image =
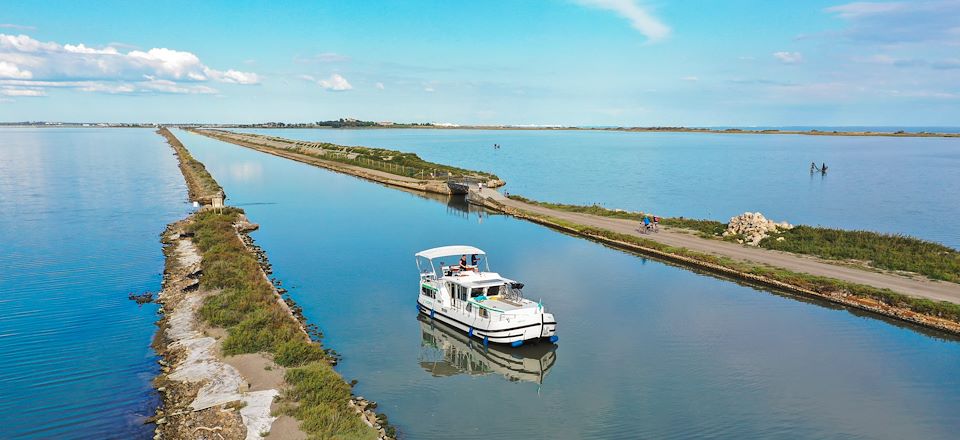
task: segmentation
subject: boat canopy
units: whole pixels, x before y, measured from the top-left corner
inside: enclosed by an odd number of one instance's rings
[[[466,255],[485,255],[485,252],[475,247],[462,245],[456,245],[452,246],[444,246],[421,251],[416,254],[416,256],[431,260],[442,257]]]

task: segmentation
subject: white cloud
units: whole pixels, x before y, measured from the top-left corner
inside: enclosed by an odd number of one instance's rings
[[[326,79],[322,79],[316,82],[322,87],[327,90],[332,91],[344,91],[353,89],[352,85],[342,76],[335,73],[330,75],[330,77]]]
[[[60,44],[56,42],[42,42],[25,35],[0,34],[0,80],[20,80],[19,84],[5,84],[29,91],[31,87],[57,87],[74,88],[81,91],[109,93],[175,93],[179,94],[216,93],[215,89],[199,83],[214,82],[245,85],[258,84],[261,79],[256,73],[239,71],[234,69],[220,70],[207,66],[193,53],[166,48],[154,48],[147,50],[131,50],[125,53],[113,45],[93,47],[82,44]]]
[[[160,93],[181,94],[214,94],[218,92],[217,90],[207,86],[196,84],[185,84],[163,79],[151,79],[138,84],[144,91],[155,91]]]
[[[434,88],[432,86],[428,86],[424,87],[424,89],[425,92],[431,92],[429,93],[435,92],[435,88]]]
[[[855,2],[826,8],[825,12],[832,14],[848,23],[849,27],[838,34],[851,40],[884,44],[917,43],[933,41],[944,42],[953,45],[960,45],[960,27],[956,18],[960,15],[960,0],[913,0],[896,2]]]
[[[304,74],[300,74],[302,75],[298,75],[298,78],[307,81],[312,82],[316,82],[316,78],[310,75]]]
[[[696,76],[686,76],[681,78],[682,80],[691,82],[695,82],[699,81],[699,78]]]
[[[23,88],[8,87],[0,89],[0,94],[7,96],[28,97],[35,97],[46,96],[46,92],[41,89],[35,88]]]
[[[871,15],[883,14],[897,11],[903,9],[905,5],[899,2],[886,2],[882,3],[876,2],[856,2],[847,4],[830,7],[825,10],[828,12],[836,13],[839,17],[848,19],[853,18],[858,18]]]
[[[795,64],[799,63],[803,61],[803,57],[801,53],[795,52],[780,51],[772,54],[774,58],[775,58],[785,64]]]
[[[87,92],[98,92],[112,94],[124,94],[133,93],[137,91],[136,85],[126,83],[114,84],[110,84],[94,82],[91,82],[87,84],[79,87],[79,90]]]
[[[231,69],[224,72],[208,68],[204,68],[204,73],[212,79],[216,81],[227,83],[249,85],[254,84],[258,84],[260,80],[259,76],[255,73],[242,72]]]
[[[15,64],[4,61],[0,61],[0,78],[28,79],[32,78],[32,74],[30,71],[21,69]]]
[[[0,28],[13,29],[17,30],[26,31],[34,30],[37,29],[33,26],[20,25],[16,24],[8,23],[0,23]]]
[[[656,18],[643,6],[637,0],[574,0],[576,3],[590,7],[612,11],[621,17],[629,21],[632,27],[641,33],[651,41],[658,41],[667,37],[670,33],[671,29]]]
[[[384,84],[381,82],[377,82],[375,85],[376,88],[380,90],[384,90],[385,88]]]
[[[301,63],[328,63],[345,62],[350,60],[350,57],[333,52],[324,52],[315,55],[302,57],[300,56],[295,57],[295,61]]]

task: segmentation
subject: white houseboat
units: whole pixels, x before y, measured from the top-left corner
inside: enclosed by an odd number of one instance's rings
[[[477,248],[469,246],[446,246],[422,251],[416,254],[417,265],[420,273],[419,279],[418,312],[464,332],[487,343],[509,344],[516,347],[528,341],[545,340],[556,343],[556,320],[552,314],[545,312],[543,305],[525,298],[521,291],[523,284],[503,277],[489,270],[485,252]]]

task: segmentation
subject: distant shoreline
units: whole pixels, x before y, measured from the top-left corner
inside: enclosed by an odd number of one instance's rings
[[[808,130],[752,129],[727,128],[729,129],[708,128],[674,127],[541,127],[469,125],[455,126],[419,125],[404,125],[400,124],[379,126],[355,127],[299,126],[260,126],[240,124],[236,125],[218,125],[214,128],[253,129],[319,129],[342,130],[388,130],[392,129],[455,130],[507,130],[530,131],[595,131],[680,133],[731,134],[769,134],[792,135],[831,136],[888,137],[927,137],[960,138],[960,133],[938,132],[910,132],[902,130],[888,132],[874,131],[829,131],[812,129]]]
[[[0,123],[0,128],[151,128],[156,129],[162,126],[184,128],[260,129],[319,129],[342,130],[379,130],[402,129],[443,130],[506,130],[529,131],[599,131],[656,133],[745,134],[788,135],[872,137],[919,137],[960,138],[960,132],[907,131],[901,129],[894,131],[855,130],[821,130],[817,129],[801,130],[795,129],[707,128],[685,127],[612,127],[540,126],[478,125],[437,125],[403,124],[334,127],[322,125],[306,124],[293,124],[281,126],[269,124],[193,124],[189,123],[139,124],[130,123],[102,124],[78,123]]]

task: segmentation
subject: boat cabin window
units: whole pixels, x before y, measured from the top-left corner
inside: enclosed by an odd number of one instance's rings
[[[481,307],[479,310],[479,314],[481,318],[487,318],[489,317],[489,313],[488,312],[485,308]]]
[[[500,295],[502,286],[498,285],[494,286],[491,286],[487,289],[486,296],[490,297]]]
[[[435,298],[435,291],[425,286],[422,286],[421,290],[422,290],[423,295],[431,298]]]
[[[475,298],[483,295],[484,293],[482,288],[473,288],[472,290],[471,288],[470,296],[471,298]]]

